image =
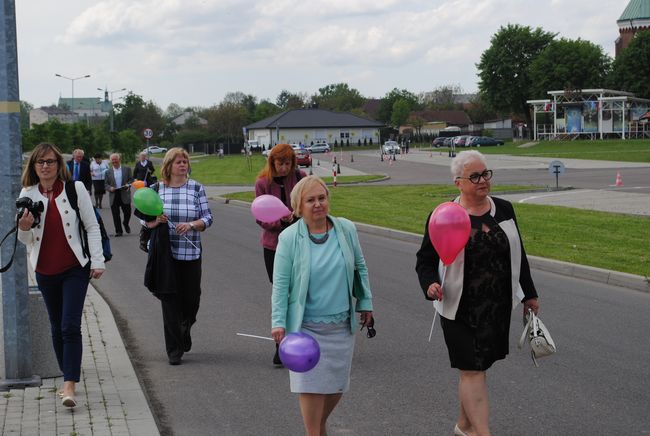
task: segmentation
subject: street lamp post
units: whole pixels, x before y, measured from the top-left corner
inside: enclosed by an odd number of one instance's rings
[[[114,132],[114,119],[113,98],[113,94],[115,93],[122,92],[127,90],[126,88],[116,89],[118,90],[108,91],[106,87],[106,89],[97,88],[97,90],[106,92],[105,93],[105,100],[109,99],[108,98],[108,94],[110,94],[111,111],[110,114],[110,132]]]
[[[72,78],[55,73],[55,76],[58,77],[66,79],[71,81],[71,111],[74,112],[74,83],[77,79],[78,80],[91,77],[90,75],[86,75],[74,78]]]

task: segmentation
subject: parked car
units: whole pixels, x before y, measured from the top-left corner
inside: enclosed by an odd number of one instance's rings
[[[436,147],[440,147],[444,145],[444,143],[447,138],[445,137],[438,137],[434,139],[432,143],[432,146]]]
[[[465,147],[466,145],[466,141],[468,137],[467,135],[463,135],[455,137],[454,144],[457,147]]]
[[[289,145],[293,148],[291,149],[298,150],[306,148],[301,144],[295,143],[293,143]]]
[[[454,141],[456,137],[445,137],[443,144],[445,146],[449,147],[453,146],[454,142]]]
[[[312,153],[323,153],[330,152],[331,149],[328,143],[315,143],[306,149]]]
[[[481,146],[495,146],[502,145],[505,143],[501,140],[495,138],[482,136],[483,137],[478,137],[473,141],[472,146],[480,147]]]
[[[311,155],[309,151],[304,149],[296,149],[298,150],[294,150],[294,152],[296,156],[297,165],[300,166],[305,166],[310,167],[312,164],[312,160]]]
[[[141,151],[148,154],[152,154],[165,153],[167,152],[167,148],[160,147],[156,146],[150,146]]]
[[[399,144],[395,141],[389,140],[384,143],[382,147],[382,152],[385,154],[396,154],[400,153],[400,148]]]

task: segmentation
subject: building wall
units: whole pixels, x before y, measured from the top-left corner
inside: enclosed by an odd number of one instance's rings
[[[650,31],[650,26],[642,26],[637,28],[619,29],[620,36],[615,43],[615,55],[617,58],[623,50],[628,47],[635,34],[640,31]]]
[[[278,132],[274,129],[253,129],[248,132],[248,140],[257,140],[261,146],[268,147],[269,144],[282,143],[302,143],[308,145],[319,142],[326,142],[330,144],[345,142],[349,139],[350,145],[357,144],[360,139],[363,144],[364,138],[368,141],[371,139],[376,143],[379,137],[379,130],[376,128],[326,128],[284,129],[280,128]]]

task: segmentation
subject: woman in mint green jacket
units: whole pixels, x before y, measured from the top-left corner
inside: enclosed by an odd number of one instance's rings
[[[287,333],[302,331],[311,335],[319,342],[321,357],[316,367],[305,373],[290,372],[291,391],[299,394],[300,407],[307,435],[324,435],[328,417],[349,387],[350,373],[356,327],[355,312],[360,312],[360,325],[373,333],[372,297],[369,285],[367,269],[354,224],[346,219],[329,216],[329,192],[323,181],[315,176],[309,176],[300,180],[291,193],[291,203],[295,215],[302,218],[281,233],[276,253],[273,275],[272,316],[272,336],[278,344]]]

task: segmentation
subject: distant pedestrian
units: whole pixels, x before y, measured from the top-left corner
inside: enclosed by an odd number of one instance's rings
[[[64,184],[71,178],[61,153],[54,144],[42,143],[34,148],[22,175],[22,187],[20,198],[28,197],[34,203],[41,202],[43,208],[40,215],[41,223],[35,223],[35,216],[25,209],[18,222],[18,239],[30,249],[29,260],[35,271],[36,282],[46,305],[51,326],[51,337],[58,364],[64,379],[63,389],[59,393],[63,406],[72,408],[77,405],[75,388],[80,379],[82,352],[81,319],[89,278],[101,278],[105,268],[100,231],[90,197],[82,182],[73,182],[83,227],[87,234],[87,248],[80,232],[78,216],[70,205]]]
[[[148,158],[147,152],[141,152],[139,155],[139,161],[134,165],[133,176],[135,180],[145,181],[146,186],[151,186],[156,180],[153,175],[155,170],[152,162]]]
[[[295,215],[302,218],[280,234],[273,277],[272,312],[272,336],[279,344],[288,333],[303,332],[315,338],[320,348],[320,358],[315,368],[303,373],[290,371],[290,392],[298,393],[300,407],[307,435],[325,435],[327,419],[349,387],[351,367],[356,333],[358,326],[354,312],[360,312],[360,326],[368,328],[367,337],[373,337],[375,333],[372,300],[366,265],[354,223],[344,218],[337,218],[329,215],[329,192],[324,182],[316,176],[307,176],[299,181],[291,193],[291,202]]]
[[[84,150],[80,149],[75,149],[72,154],[72,159],[67,162],[68,169],[70,172],[73,181],[81,181],[84,185],[87,191],[90,193],[92,188],[92,181],[89,162],[84,155]]]
[[[108,169],[108,163],[103,158],[102,153],[96,153],[94,156],[94,160],[90,163],[90,167],[93,186],[93,190],[95,202],[95,207],[101,209],[103,197],[105,193],[105,174]]]
[[[130,191],[133,180],[132,171],[130,167],[121,165],[121,158],[119,154],[114,153],[110,155],[111,167],[107,170],[105,178],[105,184],[106,188],[109,192],[109,200],[115,231],[115,236],[119,237],[123,235],[122,223],[127,234],[131,232],[129,223],[131,215],[131,195]],[[123,219],[120,218],[120,211],[122,211]]]
[[[143,215],[137,210],[136,214],[142,218],[145,226],[153,230],[150,244],[164,244],[166,250],[160,258],[154,258],[154,253],[162,247],[150,246],[145,282],[149,284],[149,288],[161,301],[164,329],[164,336],[169,365],[181,365],[183,354],[190,351],[192,346],[191,329],[195,323],[200,303],[201,290],[202,260],[201,232],[205,231],[213,222],[204,186],[189,177],[190,164],[188,152],[178,146],[170,149],[164,157],[161,172],[161,179],[155,187],[163,203],[163,214],[156,217]]]
[[[509,351],[509,332],[512,310],[520,301],[524,303],[524,315],[530,308],[535,314],[539,311],[538,297],[532,278],[512,205],[505,200],[489,196],[492,171],[488,169],[485,157],[477,151],[463,151],[451,161],[452,176],[461,194],[454,200],[468,211],[471,222],[471,235],[465,247],[450,265],[444,266],[430,239],[427,224],[420,249],[417,254],[416,269],[420,284],[427,300],[435,300],[435,307],[440,316],[442,328],[452,367],[459,370],[459,391],[460,411],[454,434],[489,435],[489,407],[486,372],[494,362],[505,358]]]
[[[266,164],[259,174],[255,186],[256,197],[263,195],[272,195],[278,198],[292,211],[290,196],[293,188],[301,178],[306,177],[306,173],[298,168],[295,153],[289,144],[277,144],[269,153]],[[264,260],[269,280],[272,284],[274,260],[279,234],[295,220],[293,214],[289,214],[276,222],[268,223],[256,222],[262,228],[261,237],[261,242],[263,249]],[[278,354],[278,348],[276,343],[276,349],[273,359],[273,365],[283,365]]]

